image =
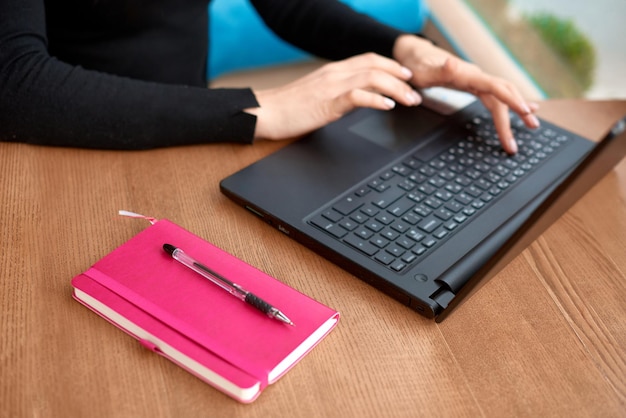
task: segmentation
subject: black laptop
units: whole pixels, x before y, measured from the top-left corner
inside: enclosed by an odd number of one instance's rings
[[[519,147],[517,155],[509,156],[501,149],[489,113],[479,101],[444,91],[444,95],[433,95],[424,106],[413,108],[400,107],[388,112],[360,109],[226,178],[219,184],[223,193],[282,232],[428,318],[444,317],[475,282],[477,274],[532,221],[533,216],[595,148],[595,143],[545,121],[538,130],[528,130],[517,116],[512,115],[512,124]]]

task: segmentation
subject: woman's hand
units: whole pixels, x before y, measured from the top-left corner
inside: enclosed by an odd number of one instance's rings
[[[403,35],[398,38],[394,47],[394,57],[398,62],[412,71],[414,77],[409,81],[419,88],[438,86],[447,87],[468,92],[477,96],[491,112],[497,132],[504,149],[511,154],[517,152],[517,146],[510,127],[509,108],[518,113],[526,125],[531,128],[537,128],[540,124],[534,113],[538,107],[535,103],[527,103],[513,84],[503,79],[487,74],[476,66],[460,59],[442,49],[435,46],[429,41],[412,35]]]
[[[255,138],[259,138],[276,140],[295,137],[305,134],[336,120],[358,107],[366,107],[385,110],[392,109],[397,102],[407,106],[414,106],[421,103],[421,97],[407,82],[413,78],[412,72],[394,60],[371,53],[367,53],[344,60],[330,63],[287,85],[272,89],[255,91],[260,107],[247,109],[246,112],[257,116]]]
[[[517,152],[517,146],[511,130],[509,115],[509,108],[518,113],[528,127],[535,128],[540,124],[534,113],[537,109],[537,104],[526,102],[513,84],[503,79],[487,74],[476,66],[460,59],[424,39],[411,35],[401,35],[394,46],[394,60],[370,53],[327,64],[315,71],[287,85],[272,89],[255,91],[260,107],[245,110],[257,116],[255,139],[266,139],[279,140],[303,135],[336,120],[359,106],[385,110],[393,109],[396,102],[406,106],[415,106],[421,103],[421,97],[410,84],[421,88],[441,86],[465,91],[476,95],[491,112],[497,132],[504,149],[511,154]]]

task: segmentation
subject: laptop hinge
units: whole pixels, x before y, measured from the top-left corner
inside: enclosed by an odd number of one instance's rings
[[[454,293],[446,287],[442,286],[429,297],[433,300],[444,309],[446,309],[455,296],[455,293]]]

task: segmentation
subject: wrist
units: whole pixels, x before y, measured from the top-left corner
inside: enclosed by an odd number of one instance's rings
[[[255,142],[262,139],[266,139],[267,135],[264,131],[264,127],[263,118],[260,114],[260,106],[255,108],[248,108],[243,110],[244,112],[249,114],[255,117],[255,127],[252,142]]]
[[[261,94],[257,91],[252,91],[255,97],[257,102],[257,106],[243,109],[243,112],[247,113],[255,117],[255,126],[253,138],[253,143],[260,139],[265,139],[267,133],[263,131],[265,130],[264,123],[264,118],[262,115],[261,101],[259,97]]]

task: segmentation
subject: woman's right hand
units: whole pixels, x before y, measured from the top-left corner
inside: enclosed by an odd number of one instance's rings
[[[412,77],[412,72],[394,60],[372,53],[366,53],[348,59],[327,64],[299,79],[280,87],[255,92],[259,107],[246,109],[246,112],[257,116],[255,139],[279,140],[301,136],[338,119],[358,107],[365,107],[384,110],[392,109],[397,102],[407,106],[415,106],[421,104],[421,96],[407,83]]]

